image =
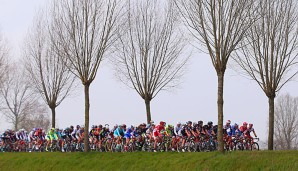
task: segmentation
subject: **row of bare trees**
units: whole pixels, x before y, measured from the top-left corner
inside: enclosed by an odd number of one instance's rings
[[[10,51],[8,47],[7,42],[4,38],[0,36],[0,62],[1,60],[0,69],[1,74],[0,81],[0,100],[1,104],[0,109],[1,112],[8,122],[12,124],[15,131],[21,128],[27,128],[38,127],[49,128],[49,118],[45,109],[43,105],[39,102],[38,97],[34,94],[33,89],[31,89],[24,70],[24,65],[17,63],[13,63],[7,59],[11,57]],[[43,118],[41,119],[38,120],[37,118]]]
[[[233,57],[234,61],[254,80],[258,83],[269,99],[269,120],[268,149],[273,151],[274,119],[274,99],[278,91],[298,73],[297,66],[298,44],[297,39],[298,33],[297,2],[293,0],[237,0],[233,1],[223,0],[191,0],[187,1],[177,0],[175,2],[183,16],[185,22],[191,33],[198,41],[210,56],[218,77],[218,117],[219,139],[219,150],[223,151],[222,133],[223,119],[223,92],[224,74],[230,57]]]
[[[96,77],[100,64],[107,57],[113,61],[116,72],[120,80],[137,92],[145,102],[147,122],[151,122],[150,102],[160,91],[174,87],[179,83],[189,57],[183,53],[189,40],[198,48],[209,55],[217,75],[218,81],[217,100],[218,110],[219,150],[223,152],[222,134],[224,111],[224,77],[230,58],[248,75],[259,84],[269,100],[269,122],[268,149],[273,150],[274,120],[274,100],[278,91],[297,74],[298,27],[297,22],[297,3],[293,0],[237,0],[233,1],[225,0],[170,0],[166,1],[150,0],[76,0],[53,0],[46,10],[39,13],[32,28],[29,32],[25,44],[25,67],[31,82],[30,86],[38,92],[52,111],[52,126],[55,127],[55,109],[70,93],[76,80],[80,81],[84,87],[85,99],[85,150],[88,151],[88,138],[90,102],[89,89]]]

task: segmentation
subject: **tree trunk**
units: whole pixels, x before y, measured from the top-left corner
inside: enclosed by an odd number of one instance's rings
[[[86,84],[87,85],[84,85],[85,101],[85,120],[84,137],[84,150],[85,152],[89,152],[89,111],[90,107],[89,94],[89,88],[90,84]]]
[[[224,152],[223,135],[223,102],[224,104],[223,95],[224,77],[224,72],[220,72],[217,74],[218,78],[218,98],[217,102],[218,108],[218,130],[217,134],[218,146],[219,147],[218,150],[223,153]]]
[[[269,100],[269,124],[268,139],[268,150],[273,150],[273,142],[274,126],[274,97],[270,97],[268,98]]]
[[[17,131],[18,131],[18,126],[19,122],[18,124],[19,120],[18,122],[18,117],[16,117],[16,121],[14,126],[14,130]]]
[[[55,107],[53,108],[51,108],[52,116],[52,128],[55,128],[55,118],[56,114]]]
[[[151,118],[150,105],[150,100],[146,100],[145,98],[146,111],[147,117],[147,123],[150,124]]]

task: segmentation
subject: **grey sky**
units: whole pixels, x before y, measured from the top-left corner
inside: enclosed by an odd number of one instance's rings
[[[208,55],[205,54],[193,53],[187,72],[180,87],[170,92],[162,92],[151,102],[152,117],[155,122],[162,120],[175,125],[178,121],[184,122],[188,120],[195,121],[202,120],[206,122],[210,120],[217,124],[217,77]],[[112,68],[106,60],[100,66],[96,80],[92,83],[90,91],[91,101],[90,120],[90,124],[103,124],[108,123],[112,125],[117,123],[136,124],[146,121],[145,106],[144,102],[135,91],[126,87],[114,77]],[[228,69],[225,77],[224,94],[224,123],[228,118],[234,123],[242,124],[243,121],[253,123],[257,133],[261,140],[267,140],[267,135],[268,101],[265,95],[254,81],[249,80]],[[46,4],[46,0],[0,0],[0,26],[2,34],[6,37],[10,44],[12,54],[17,59],[21,58],[21,44],[28,29],[31,25],[35,14],[39,7]],[[77,96],[65,100],[57,109],[57,120],[58,126],[64,128],[70,125],[84,124],[84,106],[83,87],[79,85]],[[289,93],[294,96],[298,96],[297,88],[297,82],[293,81],[284,87],[280,93]],[[0,118],[0,132],[9,126],[5,121],[3,117]]]

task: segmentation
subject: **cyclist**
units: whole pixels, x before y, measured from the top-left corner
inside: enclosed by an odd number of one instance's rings
[[[240,128],[240,130],[244,136],[245,132],[246,134],[247,126],[247,122],[243,122],[243,124]]]
[[[75,129],[74,128],[71,134],[73,140],[78,140],[76,138],[76,134],[79,129],[80,131],[80,127],[78,124]]]
[[[174,147],[176,143],[176,137],[175,130],[173,125],[168,125],[166,128],[166,132],[169,138],[170,137],[173,139],[171,141],[172,151],[175,151]]]
[[[207,130],[206,129],[208,136],[211,136],[212,137],[216,135],[213,128],[213,122],[211,121],[210,120],[207,124],[207,128],[206,126]]]
[[[253,127],[253,124],[249,124],[248,128],[247,129],[245,135],[248,137],[246,138],[252,139],[251,135],[250,134],[252,131],[255,137],[257,137],[257,136]]]
[[[38,129],[34,128],[29,132],[28,136],[28,140],[29,152],[31,152],[32,146],[34,144],[32,144],[35,138],[34,136],[35,132],[35,131]]]
[[[125,124],[121,124],[123,125],[117,126],[119,127],[115,130],[113,136],[114,134],[114,138],[116,138],[116,142],[117,146],[116,144],[116,149],[119,150],[121,142],[122,142],[122,137],[124,136],[125,132],[126,125]]]
[[[165,130],[165,127],[166,123],[162,121],[161,121],[159,125],[155,126],[155,127],[153,131],[154,147],[154,152],[156,152],[157,141],[158,143],[162,138],[162,134],[161,132]]]
[[[138,135],[137,138],[137,146],[142,147],[146,136],[146,129],[147,131],[146,126],[146,124],[144,123],[140,124],[136,129],[136,134]]]
[[[76,148],[76,149],[80,149],[79,148],[80,143],[84,141],[84,125],[82,125],[78,131],[77,131],[75,135],[78,142]]]
[[[185,152],[184,146],[187,138],[189,138],[194,135],[193,129],[192,127],[192,123],[193,122],[189,121],[188,120],[187,125],[184,125],[181,130],[182,137],[182,141],[181,145],[182,149],[182,152]]]
[[[102,145],[102,143],[106,137],[107,138],[110,134],[109,126],[107,123],[104,128],[103,126],[103,128],[101,131],[100,128],[97,128],[97,131],[99,131],[99,149],[101,149]],[[109,145],[110,147],[110,144]]]
[[[231,141],[231,135],[230,137],[232,128],[231,125],[231,121],[229,120],[228,119],[226,123],[223,127],[223,137],[225,141],[230,143]]]
[[[67,140],[71,141],[72,140],[71,133],[72,130],[68,127],[64,129],[61,135],[62,140],[63,138],[62,142],[62,146],[61,144],[62,150],[63,153],[64,151],[64,145]]]
[[[232,127],[230,134],[230,136],[235,137],[240,137],[242,133],[239,128],[238,124],[236,123],[233,125],[232,125],[231,129]]]
[[[55,128],[51,128],[46,136],[47,144],[46,145],[46,149],[44,150],[48,151],[48,147],[51,143],[52,146],[53,141],[58,140],[58,137],[56,133],[55,132]]]
[[[124,135],[125,139],[126,139],[126,143],[124,147],[124,150],[127,151],[128,150],[128,146],[131,139],[134,141],[134,136],[135,138],[136,134],[134,126],[130,126],[132,127],[128,128]]]

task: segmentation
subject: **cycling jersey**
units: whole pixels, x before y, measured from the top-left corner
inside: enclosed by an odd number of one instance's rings
[[[125,133],[124,137],[127,138],[131,138],[131,137],[136,135],[135,131],[130,128],[129,127]]]
[[[170,136],[172,137],[175,136],[174,129],[172,128],[166,127],[166,133]]]
[[[174,129],[174,133],[177,137],[180,133],[182,128],[182,126],[178,127],[177,125]]]
[[[124,131],[123,127],[121,130],[120,125],[114,132],[114,137],[124,136],[125,131]]]
[[[23,131],[19,131],[17,132],[16,133],[16,139],[19,140],[27,140],[28,137],[27,136],[25,132]]]
[[[106,137],[108,137],[108,136],[110,133],[109,129],[103,128],[99,133],[100,138],[102,139]]]
[[[161,131],[165,130],[164,126],[158,125],[154,128],[153,133],[153,135],[154,137],[161,136]]]
[[[237,128],[234,126],[233,125],[230,133],[229,136],[241,136],[242,133],[241,132],[239,128],[238,129],[238,125]]]
[[[223,134],[229,135],[230,136],[231,135],[231,131],[232,129],[230,124],[228,125],[224,125],[223,128]]]
[[[55,131],[50,130],[46,136],[46,139],[49,140],[58,140],[58,137],[56,133],[55,132]]]

